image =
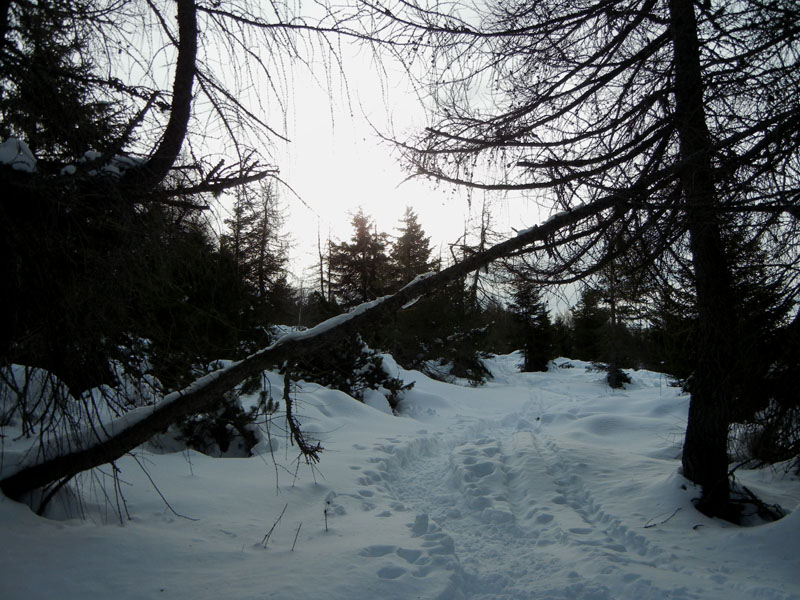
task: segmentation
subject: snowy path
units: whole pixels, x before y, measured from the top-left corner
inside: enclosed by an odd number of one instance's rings
[[[453,547],[460,566],[456,586],[465,598],[477,600],[519,600],[531,598],[534,589],[538,598],[611,599],[610,589],[631,588],[629,597],[647,598],[688,597],[655,587],[641,578],[640,571],[655,568],[665,553],[623,525],[619,518],[606,512],[593,498],[578,473],[581,467],[567,464],[553,441],[542,441],[540,433],[525,428],[530,423],[522,417],[516,426],[482,426],[464,429],[475,434],[457,442],[457,437],[442,443],[436,450],[389,475],[395,497],[418,515],[416,528],[427,520],[428,526]]]
[[[538,599],[611,600],[622,598],[642,600],[758,597],[779,600],[800,598],[781,584],[744,586],[728,575],[750,566],[741,553],[692,565],[692,535],[706,543],[699,533],[701,516],[685,508],[692,494],[676,475],[653,491],[635,481],[649,467],[675,469],[675,460],[623,455],[618,464],[606,460],[591,446],[558,444],[561,436],[548,434],[546,422],[564,419],[549,412],[552,396],[569,394],[563,383],[550,389],[546,383],[536,389],[496,386],[495,395],[529,395],[518,410],[497,419],[461,416],[450,422],[447,432],[403,444],[395,437],[373,447],[382,458],[372,459],[380,473],[380,490],[392,507],[415,516],[407,524],[412,538],[439,558],[432,564],[428,556],[393,546],[365,549],[364,556],[381,556],[384,572],[398,578],[407,574],[420,577],[429,570],[414,571],[415,562],[451,570],[451,585],[437,597],[443,600],[509,600]],[[684,514],[660,512],[657,501],[665,494],[684,499]],[[590,414],[585,416],[595,429],[625,427],[630,423]],[[681,523],[681,528],[668,534],[658,527],[666,519]],[[566,412],[576,418],[581,409]],[[667,456],[674,449],[654,453]],[[653,507],[645,505],[650,493]]]
[[[215,459],[196,453],[144,454],[148,475],[129,457],[118,462],[131,520],[116,525],[100,490],[86,497],[82,507],[88,521],[39,519],[26,507],[0,497],[0,598],[13,600],[80,599],[250,600],[304,598],[315,600],[800,600],[800,510],[776,523],[744,529],[703,517],[690,504],[698,492],[679,475],[679,439],[685,426],[687,398],[656,373],[637,371],[628,390],[613,392],[583,362],[537,374],[517,373],[518,354],[492,359],[493,382],[479,389],[449,385],[397,368],[400,377],[417,383],[404,400],[402,418],[391,416],[335,391],[307,384],[298,398],[298,413],[307,432],[317,432],[326,449],[318,469],[296,468],[296,451],[277,435],[274,466],[268,454],[249,459]],[[768,470],[741,472],[740,479],[761,496],[793,510],[800,500],[800,479]],[[165,507],[161,492],[178,512],[194,519],[181,519]],[[272,384],[280,398],[281,375],[271,374]]]

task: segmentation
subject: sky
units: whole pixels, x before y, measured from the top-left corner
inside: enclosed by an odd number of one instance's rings
[[[281,178],[291,189],[283,187],[279,193],[291,212],[286,228],[293,240],[292,261],[295,275],[301,278],[316,259],[317,232],[325,240],[329,236],[335,241],[348,240],[352,232],[351,217],[360,208],[374,218],[380,231],[394,235],[407,205],[414,209],[424,230],[432,239],[435,254],[449,255],[447,244],[455,242],[463,233],[473,215],[479,214],[484,197],[483,192],[472,192],[471,201],[466,190],[422,179],[410,179],[399,159],[399,153],[382,135],[403,138],[424,128],[428,118],[423,102],[404,73],[388,64],[377,65],[368,54],[355,52],[344,59],[344,73],[326,79],[323,67],[319,69],[317,82],[304,66],[292,70],[293,90],[288,102],[287,133],[291,142],[278,147],[275,154]],[[527,228],[543,220],[533,202],[518,198],[489,198],[494,225],[500,233]]]

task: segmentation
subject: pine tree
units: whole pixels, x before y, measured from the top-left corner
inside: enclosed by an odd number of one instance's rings
[[[335,297],[343,307],[347,308],[379,297],[387,291],[389,279],[389,259],[386,253],[388,236],[384,233],[379,233],[373,221],[360,209],[352,218],[353,234],[350,241],[331,245],[329,260],[329,266],[331,273],[331,288]]]
[[[266,325],[290,319],[294,302],[293,293],[286,278],[289,242],[283,231],[284,217],[273,186],[268,183],[252,188],[238,188],[231,218],[224,221],[230,230],[222,238],[222,244],[234,257],[236,271],[240,284],[244,320],[243,327],[249,329],[248,339],[260,343],[266,341],[263,334]]]
[[[503,303],[501,297],[489,297],[482,309],[482,317],[488,325],[488,329],[483,349],[493,354],[507,354],[520,349],[524,342],[521,338],[518,319],[509,306]]]
[[[528,280],[521,274],[517,274],[513,282],[513,304],[509,307],[515,315],[522,331],[524,362],[522,371],[526,372],[535,371],[547,371],[549,361],[555,358],[553,350],[553,332],[546,303],[542,299],[537,286]]]
[[[578,304],[572,309],[575,357],[582,360],[593,361],[601,361],[603,356],[603,330],[608,320],[608,311],[601,306],[601,293],[595,288],[586,286],[581,293]]]
[[[266,299],[278,280],[284,274],[288,258],[288,241],[282,230],[284,219],[274,188],[271,184],[263,184],[254,189],[244,187],[238,189],[232,217],[224,221],[231,231],[222,238],[224,244],[230,248],[235,258],[239,275],[250,288],[258,299]]]
[[[620,369],[624,366],[629,366],[633,359],[631,355],[631,334],[627,325],[636,313],[635,306],[639,298],[637,274],[626,269],[626,253],[617,249],[624,244],[624,232],[613,232],[616,234],[609,244],[611,251],[618,256],[613,259],[599,272],[596,285],[607,310],[608,318],[603,337],[602,359],[607,363],[607,381],[610,387],[619,389],[626,383],[630,383],[630,378]]]
[[[5,73],[0,84],[0,140],[13,136],[25,140],[33,153],[39,160],[39,168],[60,168],[65,163],[79,159],[89,150],[104,150],[116,145],[124,129],[124,108],[114,104],[98,89],[88,54],[88,41],[83,31],[76,27],[75,13],[84,9],[81,2],[46,0],[27,4],[16,13],[13,25],[14,35],[0,43],[0,66]],[[6,2],[2,10],[11,10]],[[98,11],[95,17],[102,18]]]
[[[166,389],[179,389],[193,379],[199,370],[217,359],[236,356],[241,335],[241,300],[237,290],[241,284],[237,276],[233,257],[224,247],[220,248],[215,237],[201,219],[185,219],[180,226],[173,226],[147,264],[151,276],[139,278],[140,292],[131,300],[136,310],[128,322],[129,332],[149,340],[154,372]]]
[[[401,221],[400,233],[392,247],[390,255],[393,279],[396,286],[401,287],[419,275],[432,271],[434,267],[431,257],[430,237],[426,236],[418,220],[417,214],[409,207],[407,207]]]
[[[554,352],[555,356],[570,357],[576,356],[574,349],[574,334],[573,319],[571,314],[568,312],[565,314],[559,314],[554,317],[552,325],[554,348]]]

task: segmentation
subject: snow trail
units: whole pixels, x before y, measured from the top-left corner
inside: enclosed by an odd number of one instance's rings
[[[446,433],[424,435],[407,444],[394,439],[375,448],[387,456],[376,460],[382,466],[384,490],[395,507],[415,516],[406,523],[412,536],[435,548],[432,553],[448,557],[439,563],[451,572],[449,588],[434,596],[440,600],[615,600],[623,597],[638,600],[730,598],[757,596],[777,600],[800,597],[769,586],[755,586],[750,590],[729,583],[723,564],[695,565],[679,556],[692,543],[693,527],[686,519],[699,519],[690,509],[685,510],[678,540],[654,525],[681,513],[659,515],[659,495],[686,508],[693,493],[676,474],[654,491],[635,481],[637,468],[665,471],[676,470],[675,447],[668,439],[649,439],[650,454],[639,455],[634,444],[620,450],[568,443],[571,436],[580,441],[593,433],[600,441],[628,428],[647,428],[646,417],[603,415],[604,403],[626,402],[626,395],[606,392],[609,398],[599,398],[595,407],[585,401],[585,372],[575,373],[576,387],[564,380],[555,383],[552,377],[535,386],[502,363],[494,367],[498,382],[492,391],[498,396],[528,396],[517,411],[476,416],[461,416],[451,421]],[[640,494],[653,494],[652,513],[642,513]],[[646,410],[662,414],[674,400],[674,394],[660,406],[651,402]],[[618,465],[605,465],[604,453],[622,456]],[[639,512],[619,510],[638,501]],[[549,426],[561,426],[556,435],[548,434]],[[604,393],[603,386],[595,386],[595,393]],[[709,595],[709,586],[718,593]]]
[[[562,360],[549,373],[518,373],[519,353],[490,360],[494,380],[479,389],[446,384],[401,369],[388,357],[392,372],[416,384],[403,401],[403,416],[394,417],[333,390],[305,383],[297,405],[305,428],[327,448],[319,470],[297,469],[289,439],[273,435],[274,477],[268,459],[216,459],[193,452],[142,455],[148,474],[129,456],[118,462],[132,519],[121,528],[98,517],[107,508],[101,496],[84,504],[93,521],[39,519],[27,508],[0,497],[0,598],[117,598],[121,600],[161,597],[176,600],[323,598],[327,600],[800,600],[800,510],[776,523],[743,529],[701,516],[690,504],[698,492],[679,475],[679,452],[688,399],[656,372],[631,372],[634,382],[621,391],[611,391],[586,363]],[[793,510],[800,495],[800,478],[763,470],[737,472],[737,477],[764,498]],[[179,512],[200,520],[182,520],[165,509],[162,497],[153,490],[150,477]],[[279,392],[282,376],[270,373]]]
[[[467,598],[477,600],[519,600],[533,597],[589,599],[613,598],[613,590],[630,587],[630,598],[691,598],[695,595],[675,595],[641,580],[641,575],[627,566],[655,568],[654,560],[665,553],[623,526],[620,519],[602,510],[577,474],[559,455],[554,441],[539,442],[541,434],[526,428],[530,421],[512,416],[518,423],[516,427],[482,422],[439,444],[438,451],[419,455],[413,464],[405,464],[390,474],[392,494],[407,508],[439,527],[451,541],[460,567],[454,570],[454,590],[443,598]],[[585,561],[597,562],[597,568],[587,578]]]

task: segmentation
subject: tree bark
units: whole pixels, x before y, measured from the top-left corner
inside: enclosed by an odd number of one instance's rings
[[[191,114],[192,92],[196,68],[196,60],[198,40],[197,11],[194,0],[177,0],[178,49],[172,93],[171,112],[161,140],[148,161],[138,169],[131,170],[126,178],[136,186],[148,190],[160,184],[166,177],[178,157],[186,135]]]
[[[692,0],[669,0],[674,52],[675,98],[675,117],[679,136],[682,165],[680,181],[687,218],[695,279],[698,321],[697,362],[691,386],[691,398],[682,461],[684,476],[703,487],[698,509],[711,516],[729,516],[728,454],[729,405],[733,395],[730,373],[732,367],[732,327],[734,323],[730,274],[721,239],[718,206],[711,165],[711,140],[705,116],[697,25]]]
[[[80,449],[64,454],[45,456],[40,462],[24,467],[0,481],[0,488],[7,496],[17,499],[27,492],[73,476],[81,472],[113,461],[126,454],[181,417],[201,411],[240,382],[284,360],[312,351],[320,345],[369,326],[390,313],[399,310],[409,302],[498,259],[520,250],[531,244],[552,238],[556,232],[625,202],[625,196],[614,195],[555,216],[542,225],[528,230],[481,253],[477,253],[442,271],[413,281],[395,294],[357,307],[350,313],[333,318],[307,331],[287,335],[271,346],[227,368],[204,377],[183,390],[168,396],[145,416],[137,421],[115,427],[118,431],[109,437],[81,449],[80,442],[65,443],[63,447]]]

